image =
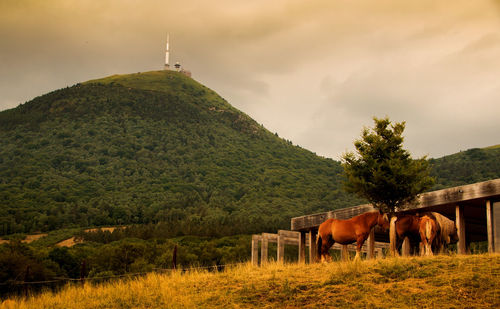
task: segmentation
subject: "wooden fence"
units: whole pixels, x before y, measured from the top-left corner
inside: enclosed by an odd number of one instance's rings
[[[284,257],[285,245],[289,245],[298,246],[298,262],[303,264],[306,260],[306,248],[309,248],[309,262],[312,263],[316,260],[315,243],[315,235],[293,231],[279,230],[277,234],[269,233],[263,233],[259,235],[252,235],[252,239],[251,260],[253,265],[259,265],[259,243],[260,241],[261,253],[260,264],[264,264],[268,262],[269,243],[277,243],[277,255],[276,260],[280,262],[284,262]],[[367,254],[367,258],[374,258],[375,254],[380,257],[383,253],[383,249],[389,249],[389,244],[382,242],[374,242],[373,229],[368,239],[362,247],[361,251]],[[341,251],[341,256],[342,260],[347,260],[349,251],[356,251],[356,245],[352,244],[348,245],[341,245],[336,243],[332,247],[332,249]],[[313,242],[313,246],[309,245]]]

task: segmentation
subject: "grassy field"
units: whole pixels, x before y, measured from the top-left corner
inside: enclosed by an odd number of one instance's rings
[[[21,298],[4,300],[0,308],[204,308],[208,307],[227,308],[317,308],[322,307],[355,308],[500,308],[500,255],[483,255],[421,257],[409,258],[391,258],[379,260],[306,265],[272,263],[260,268],[246,264],[236,266],[223,272],[213,273],[204,271],[176,272],[169,274],[150,274],[141,278],[96,285],[88,284],[84,287],[70,286],[55,294],[48,292],[25,299]]]

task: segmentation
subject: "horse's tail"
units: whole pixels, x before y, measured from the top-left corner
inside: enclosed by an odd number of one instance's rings
[[[396,229],[395,223],[396,225],[397,217],[395,216],[393,216],[390,221],[390,228],[389,232],[391,248],[391,253],[395,254],[397,251],[396,244],[397,240]]]
[[[432,240],[432,227],[431,220],[433,220],[429,218],[425,223],[425,236],[428,242],[431,238]]]
[[[321,260],[322,248],[322,239],[321,235],[318,230],[318,233],[316,239],[316,246],[317,250],[316,255],[316,259]]]

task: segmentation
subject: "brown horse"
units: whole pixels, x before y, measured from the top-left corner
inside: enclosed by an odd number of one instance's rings
[[[432,244],[433,249],[437,253],[444,253],[445,250],[450,243],[456,243],[458,240],[458,235],[456,227],[455,222],[440,214],[436,212],[430,212],[422,214],[423,216],[427,216],[435,220],[436,223],[437,233],[435,240]]]
[[[422,250],[423,250],[422,255],[433,255],[432,246],[435,240],[438,235],[438,225],[436,221],[432,216],[425,215],[420,218],[420,226],[419,231],[423,246]]]
[[[420,222],[421,218],[419,216],[408,214],[399,214],[391,218],[390,241],[395,246],[391,248],[392,253],[394,254],[399,251],[405,238],[408,237],[410,242],[411,251],[415,254],[419,253],[420,233]]]
[[[340,244],[345,245],[357,242],[356,258],[360,257],[361,248],[368,237],[372,228],[377,224],[386,230],[389,228],[389,221],[387,215],[377,211],[373,212],[369,212],[359,215],[347,220],[329,219],[324,222],[319,226],[317,238],[318,259],[322,261],[328,261],[332,259],[328,252],[331,246],[336,242]]]

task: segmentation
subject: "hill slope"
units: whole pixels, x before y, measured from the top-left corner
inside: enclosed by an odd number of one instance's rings
[[[232,106],[210,89],[179,73],[170,71],[155,71],[126,75],[117,75],[90,81],[46,94],[13,109],[0,112],[0,235],[54,230],[64,227],[80,227],[125,224],[164,223],[165,237],[192,234],[215,236],[268,231],[289,227],[289,218],[364,203],[360,199],[344,193],[341,187],[341,167],[339,162],[319,157],[278,137]],[[431,161],[438,183],[438,188],[500,177],[500,148],[477,149]]]
[[[190,234],[222,235],[288,228],[290,217],[355,204],[360,201],[340,191],[340,164],[332,160],[321,158],[276,136],[230,105],[214,92],[182,74],[170,70],[109,77],[80,84],[44,95],[18,107],[0,113],[0,234],[50,230],[71,226],[166,222],[171,224],[171,235]]]
[[[222,307],[249,308],[368,308],[498,308],[500,304],[500,255],[472,255],[470,256],[445,256],[389,259],[370,261],[305,265],[287,265],[271,264],[261,268],[252,267],[247,264],[221,273],[195,272],[182,273],[176,272],[166,275],[151,274],[138,280],[122,281],[100,285],[70,286],[57,294],[47,293],[25,300],[7,300],[1,306],[5,308],[79,308],[83,307],[130,308],[142,307],[149,308],[218,308]]]
[[[474,148],[437,159],[431,159],[430,164],[432,167],[432,175],[437,178],[437,183],[434,189],[438,189],[456,186],[493,179],[500,178],[500,147],[496,146],[481,149]]]

